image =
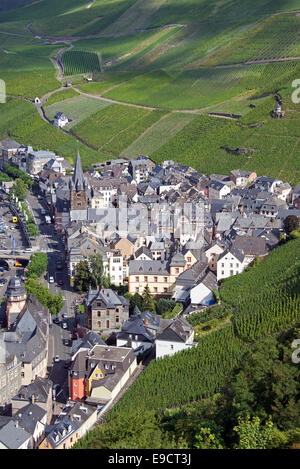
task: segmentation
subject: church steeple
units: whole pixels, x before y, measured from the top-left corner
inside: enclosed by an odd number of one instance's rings
[[[88,186],[85,179],[81,163],[79,151],[77,151],[77,155],[76,160],[74,172],[70,184],[70,207],[71,211],[86,210],[88,207]]]
[[[81,163],[80,155],[78,149],[76,160],[74,173],[72,179],[72,185],[73,187],[77,192],[85,190],[85,183],[83,171]]]

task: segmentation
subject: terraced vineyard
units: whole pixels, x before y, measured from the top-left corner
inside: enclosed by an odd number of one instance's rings
[[[161,111],[154,111],[142,109],[138,109],[121,105],[112,105],[95,113],[72,128],[72,132],[92,145],[97,150],[106,151],[117,157],[125,148],[139,137],[146,130],[165,114]]]
[[[64,69],[64,75],[67,76],[75,75],[84,73],[101,72],[101,60],[99,54],[93,52],[77,50],[72,49],[63,53],[62,58]]]
[[[300,16],[293,14],[283,14],[277,16],[275,15],[267,19],[253,28],[248,32],[210,56],[203,60],[202,64],[210,65],[221,64],[229,64],[247,62],[252,62],[265,60],[282,59],[300,57],[300,44],[299,40],[300,22]]]

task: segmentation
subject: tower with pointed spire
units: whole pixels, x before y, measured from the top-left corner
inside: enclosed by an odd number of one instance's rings
[[[74,173],[70,182],[70,207],[71,211],[76,210],[86,210],[88,206],[88,190],[84,176],[80,158],[79,150],[77,154]]]

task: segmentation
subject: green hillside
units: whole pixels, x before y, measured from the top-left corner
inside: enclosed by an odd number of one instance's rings
[[[300,240],[292,240],[270,252],[265,260],[240,275],[226,279],[220,291],[222,305],[232,312],[230,322],[215,330],[210,331],[200,338],[197,347],[151,362],[122,398],[104,418],[104,424],[97,427],[76,445],[77,448],[198,448],[195,436],[202,426],[209,429],[223,440],[222,445],[232,447],[235,440],[231,432],[239,417],[256,416],[265,421],[271,416],[278,432],[298,429],[299,439],[299,380],[297,365],[291,362],[291,345],[293,338],[297,337],[300,318]],[[283,434],[281,439],[273,441],[274,445],[284,445]],[[202,446],[213,448],[214,441],[208,440]]]
[[[300,76],[300,17],[297,13],[297,0],[234,0],[97,0],[92,3],[85,0],[42,0],[35,2],[16,0],[4,3],[0,12],[0,78],[5,80],[8,97],[31,101],[35,96],[48,98],[66,110],[70,109],[73,134],[67,136],[74,147],[78,139],[85,148],[83,159],[85,167],[109,157],[135,156],[140,152],[148,155],[158,162],[165,158],[179,159],[203,172],[227,172],[236,167],[255,170],[259,174],[279,175],[292,183],[299,179],[299,141],[298,112],[290,101],[292,81]],[[124,118],[122,113],[114,113],[115,140],[119,132],[120,145],[111,144],[99,135],[102,131],[100,127],[108,112],[106,103],[129,107],[125,114],[134,115],[132,123],[139,122],[139,128],[127,135],[124,131]],[[0,119],[0,137],[26,138],[25,144],[33,143],[41,148],[45,142],[32,134],[17,112],[13,125],[1,114]],[[72,80],[74,93],[81,93],[96,104],[86,107],[80,99],[77,110],[70,102],[64,103],[61,87],[68,79]],[[275,101],[276,92],[283,96],[287,118],[278,122],[270,117]],[[222,146],[237,147],[242,146],[251,149],[247,156],[233,158]],[[66,155],[69,148],[49,139],[47,143],[52,150],[62,149],[63,155],[72,160],[75,154]],[[142,121],[138,118],[142,107],[155,113]],[[237,114],[240,118],[229,120],[230,114]],[[91,84],[86,81],[87,75],[93,77]],[[67,137],[58,131],[63,142]],[[165,116],[158,120],[153,116]]]

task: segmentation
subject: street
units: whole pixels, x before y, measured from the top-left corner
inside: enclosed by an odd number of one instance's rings
[[[43,203],[43,199],[39,199],[35,196],[29,193],[27,199],[33,216],[41,234],[38,240],[39,244],[37,252],[46,252],[48,256],[48,270],[43,279],[44,285],[48,287],[52,294],[62,293],[64,304],[63,308],[59,315],[59,324],[55,324],[52,316],[52,324],[50,330],[50,334],[48,362],[49,377],[54,384],[59,384],[62,390],[58,391],[56,399],[58,403],[66,403],[68,396],[68,384],[67,379],[68,375],[68,371],[64,366],[66,361],[70,360],[72,347],[63,344],[63,339],[71,339],[72,331],[74,327],[75,317],[75,310],[72,306],[74,302],[80,295],[74,291],[69,285],[68,272],[65,264],[61,270],[56,270],[56,261],[64,259],[64,245],[59,236],[55,233],[53,224],[46,224],[44,221],[45,216],[42,211],[49,212]],[[62,323],[67,323],[67,329],[62,329]],[[54,363],[54,357],[58,355],[60,360]],[[51,276],[54,280],[53,284],[49,282]]]

